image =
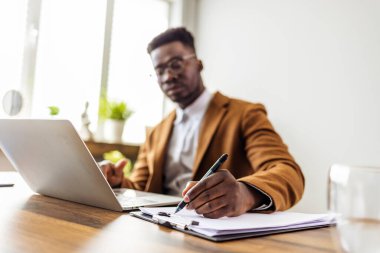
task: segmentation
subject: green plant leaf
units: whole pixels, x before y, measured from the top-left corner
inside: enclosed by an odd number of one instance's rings
[[[59,107],[55,106],[49,106],[48,109],[49,107],[50,115],[55,116],[53,115],[58,115],[60,110],[59,111]]]
[[[101,97],[99,103],[99,110],[98,112],[99,118],[103,120],[107,119],[122,120],[126,120],[130,117],[133,112],[133,111],[128,108],[126,102],[122,101],[121,102],[115,101],[110,101],[106,98],[105,97]]]

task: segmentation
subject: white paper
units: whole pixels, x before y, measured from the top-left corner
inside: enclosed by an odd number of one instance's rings
[[[16,181],[16,177],[18,176],[16,172],[11,172],[5,171],[7,172],[0,172],[0,186],[4,186],[13,185]]]
[[[301,228],[333,224],[335,222],[334,217],[330,214],[310,214],[290,212],[276,212],[271,214],[249,213],[244,214],[237,217],[225,217],[217,219],[209,219],[195,213],[197,212],[184,209],[174,215],[175,207],[161,207],[159,208],[139,208],[142,212],[159,218],[161,220],[170,222],[174,224],[178,223],[185,224],[191,224],[192,220],[200,223],[197,225],[189,225],[188,228],[194,231],[210,236],[242,233],[268,231],[274,231],[282,229]],[[158,216],[158,212],[163,212],[170,213],[172,217]]]

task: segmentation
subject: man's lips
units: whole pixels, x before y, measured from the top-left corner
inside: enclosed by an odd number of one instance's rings
[[[167,89],[166,88],[166,93],[169,95],[173,95],[177,93],[178,93],[183,90],[183,86],[181,85],[175,85],[171,87]]]

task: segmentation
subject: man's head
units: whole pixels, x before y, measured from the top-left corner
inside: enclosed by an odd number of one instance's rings
[[[147,50],[151,57],[153,65],[155,69],[159,85],[162,91],[174,102],[178,104],[181,108],[185,108],[193,102],[203,92],[204,88],[200,73],[203,69],[202,62],[197,59],[195,49],[193,35],[184,28],[171,28],[155,37],[149,44]]]

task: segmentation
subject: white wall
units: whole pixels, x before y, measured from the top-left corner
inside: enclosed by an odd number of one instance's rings
[[[13,167],[7,158],[6,158],[4,153],[3,153],[1,149],[0,150],[0,171],[14,171],[14,168]]]
[[[302,201],[296,206],[295,210],[315,212],[327,210],[327,178],[329,166],[334,163],[380,166],[380,1],[360,0],[288,0],[198,0],[198,26],[196,30],[198,53],[205,65],[204,76],[206,85],[213,90],[217,89],[228,95],[252,101],[258,101],[265,104],[269,112],[270,119],[289,147],[291,152],[303,169],[306,179],[306,189]]]

